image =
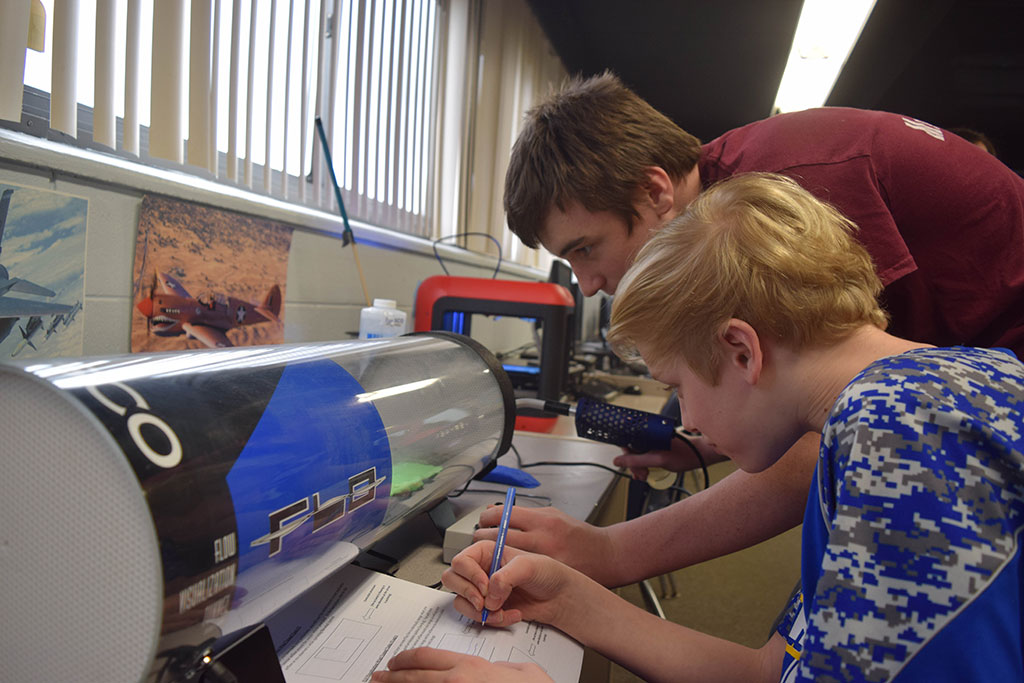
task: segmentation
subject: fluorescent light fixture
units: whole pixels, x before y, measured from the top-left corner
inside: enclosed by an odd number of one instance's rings
[[[776,98],[773,113],[802,110],[823,105],[874,7],[875,0],[804,0],[792,47]]]

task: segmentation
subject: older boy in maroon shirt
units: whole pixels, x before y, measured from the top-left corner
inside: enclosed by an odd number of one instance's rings
[[[882,300],[892,318],[891,333],[913,340],[940,345],[1007,346],[1024,358],[1024,181],[995,158],[957,136],[913,118],[881,112],[826,108],[780,115],[733,130],[703,146],[609,74],[574,81],[530,111],[512,153],[506,178],[505,203],[509,226],[527,246],[543,248],[569,261],[584,293],[613,292],[638,250],[659,227],[679,213],[713,182],[748,170],[785,174],[853,220],[885,287]],[[515,509],[506,542],[516,547],[553,556],[608,586],[625,585],[747,547],[799,524],[817,455],[816,437],[803,439],[770,469],[755,475],[736,471],[708,490],[643,517],[603,528],[582,524],[553,509]],[[695,458],[683,451],[620,456],[615,462],[641,474],[654,465],[679,470],[696,467]],[[482,514],[480,527],[497,525],[499,508]],[[475,538],[493,538],[497,530],[482,527]]]

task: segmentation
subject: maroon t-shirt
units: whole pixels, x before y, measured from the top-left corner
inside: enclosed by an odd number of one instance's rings
[[[704,145],[698,171],[704,187],[735,174],[752,171],[774,172],[790,176],[820,199],[828,201],[859,226],[858,237],[870,253],[884,286],[883,303],[893,319],[889,331],[904,338],[941,345],[1005,346],[1024,359],[1024,180],[993,156],[953,134],[926,123],[896,114],[843,108],[824,108],[778,115],[731,131]]]

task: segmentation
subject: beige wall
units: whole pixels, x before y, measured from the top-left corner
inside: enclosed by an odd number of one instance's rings
[[[254,194],[167,171],[0,130],[0,178],[8,182],[81,196],[89,200],[87,232],[83,343],[85,355],[129,352],[134,250],[141,198],[148,193],[166,195],[234,211],[257,215],[294,226],[285,293],[285,342],[348,339],[348,331],[356,331],[364,297],[351,249],[340,246],[341,220],[323,211],[301,209]],[[358,222],[352,222],[370,297],[395,299],[409,317],[411,330],[415,291],[424,278],[443,273],[427,240],[406,236]],[[443,244],[438,246],[451,275],[490,277],[494,268],[494,258],[470,254]],[[507,263],[500,277],[514,279],[545,279],[547,273]],[[497,339],[487,344],[499,348],[516,340]]]

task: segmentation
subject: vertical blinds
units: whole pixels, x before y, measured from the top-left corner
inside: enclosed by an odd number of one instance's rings
[[[23,85],[49,94],[50,128],[78,141],[217,179],[274,197],[337,211],[313,125],[315,115],[322,118],[349,215],[414,234],[430,235],[434,227],[439,68],[442,57],[438,0],[42,0],[45,15],[43,51],[28,50],[31,0],[10,0],[0,3],[0,119],[21,121]],[[91,108],[92,131],[84,130],[77,112]]]

